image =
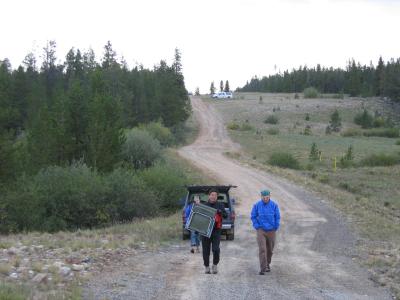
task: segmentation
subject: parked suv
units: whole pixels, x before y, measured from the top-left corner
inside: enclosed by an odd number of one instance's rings
[[[231,98],[229,99],[233,98],[233,96],[232,92],[219,92],[214,94],[213,93],[212,98],[222,99]]]
[[[236,186],[229,185],[227,186],[187,186],[187,194],[184,200],[184,204],[182,212],[182,239],[190,239],[190,232],[185,228],[186,220],[185,214],[185,210],[188,205],[193,202],[194,197],[197,195],[200,197],[200,202],[204,203],[208,202],[208,191],[212,188],[218,189],[218,196],[217,201],[224,204],[227,213],[227,217],[223,218],[222,227],[222,235],[226,235],[226,240],[234,240],[234,234],[235,212],[234,208],[235,200],[229,196],[229,190],[232,188],[236,188]]]

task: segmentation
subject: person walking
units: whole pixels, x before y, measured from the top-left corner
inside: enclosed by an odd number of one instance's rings
[[[266,272],[270,272],[270,266],[276,238],[276,232],[280,226],[280,212],[278,204],[270,199],[270,190],[263,190],[261,193],[261,200],[257,201],[254,205],[251,212],[251,218],[254,229],[257,231],[257,240],[259,251],[260,275],[264,275]]]
[[[204,204],[217,210],[215,217],[215,223],[210,238],[203,236],[201,240],[202,240],[202,247],[203,261],[205,268],[205,273],[208,274],[212,273],[217,275],[218,271],[217,266],[220,260],[220,242],[222,227],[222,218],[226,218],[227,214],[225,210],[224,204],[217,201],[218,197],[218,189],[210,189],[208,196],[209,197],[208,202]],[[211,270],[209,265],[210,261],[210,252],[211,248],[213,253],[213,264]]]
[[[200,244],[199,233],[195,231],[190,231],[190,236],[191,248],[190,252],[193,253],[199,253],[199,246]],[[188,221],[191,211],[194,205],[195,204],[199,204],[200,202],[200,197],[197,195],[195,195],[193,201],[186,207],[185,212],[185,219]]]

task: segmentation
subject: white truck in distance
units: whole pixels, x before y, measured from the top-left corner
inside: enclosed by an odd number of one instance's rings
[[[221,99],[225,99],[229,98],[232,99],[233,97],[233,96],[232,92],[217,92],[219,93],[214,93],[212,96],[212,98]]]

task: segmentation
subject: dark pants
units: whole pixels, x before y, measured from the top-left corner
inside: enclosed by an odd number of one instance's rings
[[[210,255],[210,251],[212,247],[213,257],[213,264],[216,265],[219,263],[220,257],[220,247],[221,229],[214,229],[210,237],[211,238],[204,237],[203,235],[202,240],[202,250],[203,256],[204,266],[208,267],[209,265]]]

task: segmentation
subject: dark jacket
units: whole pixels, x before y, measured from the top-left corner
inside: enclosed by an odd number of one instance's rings
[[[224,204],[219,202],[212,203],[208,201],[208,202],[204,204],[206,205],[213,208],[217,210],[217,216],[218,214],[221,218],[221,224],[219,225],[222,225],[222,218],[227,218],[228,216],[227,212],[226,212]],[[221,229],[215,226],[218,224],[214,224],[214,229]],[[218,219],[217,217],[216,220]]]

